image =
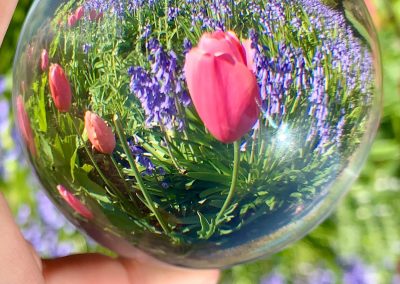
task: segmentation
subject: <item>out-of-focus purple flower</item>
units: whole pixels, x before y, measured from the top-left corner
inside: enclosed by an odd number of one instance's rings
[[[343,284],[372,284],[377,283],[377,280],[375,276],[374,278],[374,271],[368,266],[359,259],[352,259],[354,260],[347,261],[343,264],[344,272],[342,282],[343,280]]]
[[[5,77],[4,77],[0,75],[0,99],[2,95],[5,92],[6,88],[6,82]]]
[[[286,282],[284,278],[280,273],[276,272],[272,272],[272,273],[268,275],[261,280],[260,284],[285,284]]]
[[[38,191],[35,193],[37,208],[37,212],[39,218],[35,217],[34,213],[31,207],[25,204],[21,205],[18,211],[16,219],[17,223],[21,228],[21,230],[26,240],[32,244],[41,256],[52,257],[58,257],[67,255],[73,253],[75,249],[74,244],[60,239],[60,233],[62,230],[69,235],[74,233],[75,229],[55,207],[42,191]]]
[[[307,283],[329,284],[333,284],[336,283],[335,275],[334,274],[331,270],[319,268],[318,268],[314,270],[309,274]]]

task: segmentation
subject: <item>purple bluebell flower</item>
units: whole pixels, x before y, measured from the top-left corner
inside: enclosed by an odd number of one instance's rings
[[[183,52],[185,56],[191,49],[192,49],[193,45],[190,41],[189,39],[185,38],[183,42],[183,45],[184,50]]]
[[[88,54],[89,50],[93,47],[92,46],[91,44],[84,44],[82,47],[83,52],[86,54]]]
[[[135,66],[129,68],[128,73],[131,77],[130,87],[132,92],[140,101],[146,116],[146,126],[152,127],[157,125],[169,129],[175,128],[180,132],[183,128],[184,124],[182,114],[178,110],[177,105],[178,103],[185,107],[190,104],[190,99],[186,92],[182,87],[185,84],[181,69],[178,69],[177,60],[177,55],[172,51],[166,52],[157,39],[152,38],[147,43],[147,48],[150,52],[149,61],[151,65],[151,71],[146,71],[143,67]]]
[[[141,37],[142,39],[147,38],[151,35],[152,31],[152,28],[150,24],[146,24],[143,29],[143,31],[141,35]]]
[[[168,21],[172,21],[176,19],[178,16],[180,12],[180,9],[177,7],[170,6],[169,8],[168,6]]]

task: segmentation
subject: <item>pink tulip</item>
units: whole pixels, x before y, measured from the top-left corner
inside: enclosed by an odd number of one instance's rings
[[[34,157],[36,154],[36,149],[35,145],[33,132],[31,127],[29,118],[24,106],[24,102],[22,97],[23,96],[19,95],[16,100],[16,102],[17,122],[23,139],[27,145],[30,152]]]
[[[256,71],[255,68],[254,59],[256,51],[255,49],[251,47],[252,42],[250,39],[246,39],[242,41],[242,44],[246,52],[246,57],[247,65],[250,70],[254,72]]]
[[[85,128],[87,132],[90,141],[95,149],[102,153],[107,154],[112,154],[116,146],[116,142],[115,137],[112,131],[111,127],[109,127],[103,119],[97,115],[89,111],[86,111],[85,116]]]
[[[69,191],[62,185],[58,185],[57,188],[58,191],[62,197],[68,204],[72,209],[73,209],[79,214],[89,220],[94,218],[92,217],[94,217],[92,212],[78,199]]]
[[[207,33],[203,34],[197,47],[190,50],[186,56],[184,70],[189,91],[195,107],[205,126],[216,139],[224,143],[231,143],[239,139],[249,131],[257,121],[259,114],[259,108],[257,103],[260,99],[259,90],[255,76],[251,69],[253,69],[252,55],[247,52],[237,37],[234,32],[226,32],[218,31],[211,34]]]
[[[103,16],[103,13],[100,12],[99,14],[96,10],[91,10],[89,13],[89,19],[92,21],[96,21],[100,20]]]
[[[68,112],[71,106],[72,97],[72,93],[71,89],[70,84],[61,66],[57,64],[51,64],[49,72],[49,82],[51,94],[56,107],[60,112]]]
[[[48,53],[46,49],[43,49],[41,55],[41,69],[42,71],[46,71],[48,67],[49,63],[49,58]]]
[[[84,7],[82,6],[80,7],[79,7],[76,9],[74,14],[75,14],[76,21],[79,21],[83,16],[84,18]]]
[[[71,27],[75,26],[77,22],[77,19],[75,14],[71,14],[68,18],[68,26]]]

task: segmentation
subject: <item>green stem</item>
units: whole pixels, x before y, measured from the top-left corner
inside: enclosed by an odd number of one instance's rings
[[[138,185],[147,203],[148,208],[150,209],[155,216],[165,233],[167,234],[171,233],[169,228],[158,211],[151,197],[144,184],[141,176],[131,153],[125,137],[121,123],[120,123],[118,115],[114,115],[113,119],[115,124],[118,136],[121,142],[121,144],[127,157],[129,163],[132,169]]]
[[[231,184],[228,195],[224,203],[215,220],[215,223],[217,226],[220,219],[230,204],[234,195],[238,177],[239,166],[240,162],[240,142],[235,140],[234,145],[234,163]]]
[[[161,123],[161,128],[164,134],[165,140],[167,146],[167,150],[176,169],[180,172],[182,171],[182,169],[176,160],[172,153],[170,142],[171,144],[171,142],[170,138],[165,129]]]
[[[110,155],[111,160],[119,175],[122,180],[123,183],[129,196],[131,201],[132,201],[134,206],[133,207],[136,214],[138,214],[139,213],[136,208],[139,208],[134,197],[131,194],[130,188],[126,182],[123,174],[119,168],[118,164],[112,155]]]

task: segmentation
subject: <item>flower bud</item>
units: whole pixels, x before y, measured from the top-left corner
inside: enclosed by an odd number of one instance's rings
[[[21,95],[19,95],[16,99],[16,105],[17,123],[22,137],[28,148],[30,153],[34,156],[36,155],[36,150],[33,132],[31,126],[30,122],[29,117],[25,109],[23,99]]]
[[[68,18],[68,26],[71,27],[75,26],[77,22],[77,19],[75,14],[71,14]]]
[[[69,191],[63,185],[59,185],[58,184],[57,189],[63,199],[67,202],[69,206],[73,209],[79,214],[89,220],[94,218],[92,217],[94,217],[92,212],[78,199]]]
[[[100,152],[106,154],[112,154],[116,146],[116,142],[115,137],[112,131],[111,127],[108,126],[104,120],[97,115],[89,111],[86,111],[85,116],[85,128],[87,132],[90,141],[95,149]]]
[[[72,93],[71,89],[70,84],[61,66],[57,64],[51,64],[49,72],[49,79],[50,91],[54,102],[57,109],[61,112],[68,112],[71,106],[72,97]]]
[[[78,7],[75,11],[74,16],[75,14],[76,21],[78,21],[82,18],[84,17],[84,8],[85,7],[82,6]]]

